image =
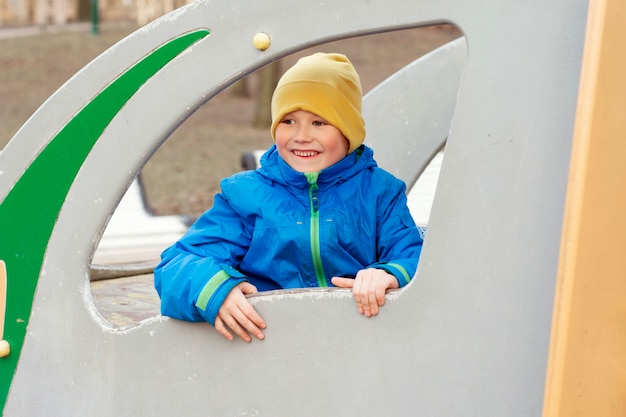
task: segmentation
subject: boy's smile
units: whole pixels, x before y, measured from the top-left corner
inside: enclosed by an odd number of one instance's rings
[[[306,111],[298,110],[285,115],[277,126],[275,132],[276,146],[280,156],[295,170],[299,172],[315,172],[320,171],[336,163],[346,156],[349,145],[348,141],[338,129],[316,114]]]

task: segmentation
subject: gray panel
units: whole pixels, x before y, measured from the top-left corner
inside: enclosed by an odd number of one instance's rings
[[[404,181],[410,188],[436,153],[443,147],[447,139],[456,105],[457,96],[466,58],[467,50],[465,39],[459,38],[418,59],[381,83],[365,96],[363,106],[363,116],[366,121],[367,134],[366,143],[374,149],[379,165]]]

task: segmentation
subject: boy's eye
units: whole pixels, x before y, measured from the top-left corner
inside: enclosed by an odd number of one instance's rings
[[[287,125],[291,125],[295,123],[293,119],[284,119],[280,122]]]
[[[313,122],[313,125],[316,126],[322,126],[326,125],[326,122],[322,120],[317,120]]]

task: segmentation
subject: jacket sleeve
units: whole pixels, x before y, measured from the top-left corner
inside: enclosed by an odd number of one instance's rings
[[[202,215],[190,228],[184,236],[161,254],[161,262],[154,270],[155,287],[161,299],[161,314],[187,321],[206,321],[214,325],[218,311],[224,300],[233,287],[246,280],[245,276],[235,269],[243,257],[249,245],[249,233],[246,233],[244,222],[231,206],[223,194],[217,194],[212,208]]]
[[[382,269],[396,277],[401,288],[409,283],[416,272],[426,229],[416,226],[408,207],[405,193],[406,187],[402,181],[395,179],[386,187],[387,191],[379,206],[377,246],[378,262],[369,266]]]

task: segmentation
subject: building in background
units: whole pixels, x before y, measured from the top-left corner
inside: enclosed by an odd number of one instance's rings
[[[139,24],[143,25],[175,9],[193,1],[194,0],[0,0],[0,26],[53,25],[58,25],[72,22],[89,21],[92,15],[92,1],[97,1],[98,15],[100,21],[133,20]]]

